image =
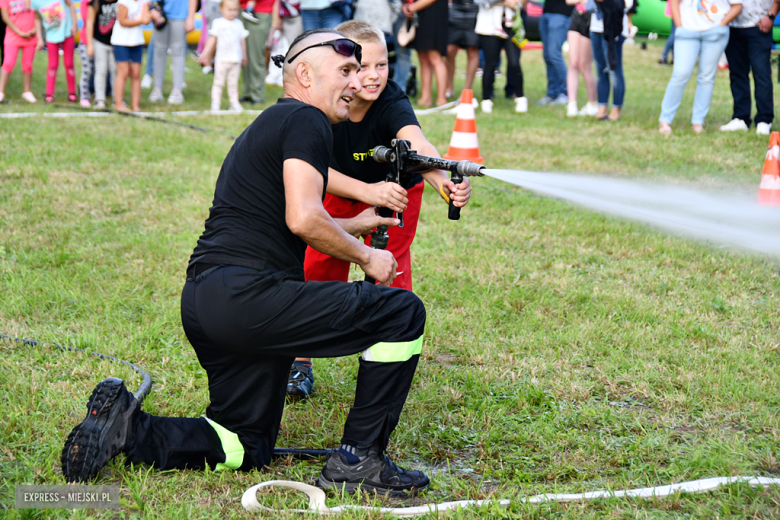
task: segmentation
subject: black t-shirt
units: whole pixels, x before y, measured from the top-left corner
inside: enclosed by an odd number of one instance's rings
[[[310,164],[322,174],[326,185],[332,138],[331,125],[326,115],[317,108],[294,99],[280,99],[276,104],[265,110],[237,139],[223,163],[216,185],[213,202],[205,228],[190,259],[190,265],[197,263],[235,265],[261,270],[291,270],[303,280],[303,266],[306,243],[290,231],[285,220],[286,203],[283,176],[283,162],[288,159],[300,159]]]
[[[390,168],[388,164],[374,161],[372,155],[374,147],[381,145],[389,147],[391,140],[395,138],[399,130],[406,126],[419,124],[408,98],[393,81],[388,81],[386,88],[370,108],[361,122],[346,121],[333,125],[333,154],[331,165],[334,169],[348,176],[367,183],[374,183],[385,181]],[[402,187],[408,188],[422,181],[420,174],[402,175]]]
[[[92,0],[91,4],[96,11],[96,16],[94,24],[94,39],[106,45],[111,45],[111,38],[114,25],[116,23],[117,7],[117,0],[109,2],[102,0]]]
[[[566,5],[566,0],[546,0],[544,4],[543,12],[553,14],[561,14],[569,17],[574,9],[574,5]]]

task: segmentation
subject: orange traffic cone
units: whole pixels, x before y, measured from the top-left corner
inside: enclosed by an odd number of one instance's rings
[[[780,206],[780,133],[776,132],[772,132],[770,139],[762,174],[758,197],[758,202],[760,205],[773,206]]]
[[[448,152],[443,157],[450,160],[466,160],[478,163],[482,163],[484,159],[479,152],[474,107],[472,103],[473,99],[473,92],[469,89],[464,89],[462,94],[454,128]]]

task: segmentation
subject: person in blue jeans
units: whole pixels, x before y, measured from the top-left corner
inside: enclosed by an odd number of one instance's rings
[[[772,35],[775,17],[780,11],[780,0],[743,0],[743,10],[730,24],[730,32],[729,41],[725,51],[729,62],[729,77],[734,102],[732,120],[720,128],[721,131],[747,131],[751,123],[752,102],[750,88],[750,73],[752,72],[755,85],[755,96],[757,113],[755,117],[756,133],[760,135],[769,135],[774,117],[773,84],[771,67]]]
[[[627,15],[623,15],[622,33],[619,39],[615,43],[616,65],[614,69],[609,68],[608,51],[608,43],[604,36],[604,21],[599,0],[587,4],[586,8],[595,10],[591,17],[590,30],[592,53],[597,75],[597,87],[598,109],[595,117],[602,121],[616,121],[620,118],[625,94],[625,80],[622,65],[622,52],[623,44],[628,36],[629,27]],[[633,0],[625,0],[625,9],[628,10],[633,4]],[[609,110],[609,97],[611,87],[613,96],[611,110]]]
[[[568,105],[567,86],[567,69],[562,52],[562,45],[566,40],[569,27],[571,14],[574,7],[566,4],[566,0],[546,0],[543,13],[540,19],[539,25],[543,46],[543,56],[545,61],[547,73],[547,91],[545,96],[536,103],[540,105]]]
[[[674,21],[672,19],[670,34],[665,44],[662,54],[661,58],[659,59],[659,63],[665,65],[671,64],[668,58],[669,52],[673,50],[675,29]]]
[[[351,4],[345,1],[332,3],[330,0],[301,0],[300,7],[302,19],[305,31],[316,29],[333,29],[338,25],[350,19],[351,15]]]
[[[671,125],[682,100],[685,87],[689,80],[698,60],[699,64],[691,123],[693,131],[698,134],[703,131],[704,122],[710,106],[718,62],[728,43],[729,37],[729,24],[742,10],[742,0],[713,0],[701,2],[697,0],[668,0],[676,27],[674,46],[674,68],[662,104],[659,120],[659,133],[667,135],[672,133]],[[705,8],[700,10],[699,5]]]

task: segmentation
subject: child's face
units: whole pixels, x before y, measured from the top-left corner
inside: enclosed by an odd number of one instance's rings
[[[223,2],[220,11],[223,17],[229,21],[236,19],[239,15],[240,9],[239,4],[231,1],[232,2]]]
[[[358,74],[362,89],[357,95],[358,98],[368,101],[375,101],[386,88],[389,72],[387,48],[382,44],[371,42],[359,42],[362,47],[362,56],[361,69]]]

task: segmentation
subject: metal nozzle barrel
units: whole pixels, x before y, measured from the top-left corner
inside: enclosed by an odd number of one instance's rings
[[[464,176],[468,177],[477,176],[484,176],[483,170],[485,170],[485,166],[469,161],[463,160],[457,163],[457,172]]]
[[[393,162],[393,150],[389,148],[382,146],[376,146],[373,151],[373,159],[377,162]]]

